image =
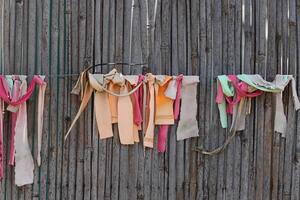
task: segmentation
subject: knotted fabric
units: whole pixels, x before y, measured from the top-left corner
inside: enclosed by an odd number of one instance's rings
[[[198,131],[199,133],[197,118],[196,120],[197,112],[197,85],[199,81],[199,76],[183,76],[182,83],[181,109],[180,110],[180,119],[178,124],[177,133],[177,140],[183,140],[192,137],[197,137],[199,136]]]
[[[295,80],[292,75],[276,75],[274,81],[270,82],[267,81],[263,79],[260,75],[257,74],[253,75],[249,75],[244,74],[236,76],[238,77],[238,78],[251,86],[256,89],[261,91],[274,93],[276,99],[275,112],[275,117],[274,130],[277,132],[281,133],[283,137],[285,137],[287,122],[286,116],[284,112],[282,97],[282,93],[287,85],[291,82],[292,89],[292,93],[295,109],[297,111],[300,107],[300,103],[297,95],[296,86]]]
[[[241,96],[240,101],[236,110],[236,115],[234,112],[232,125],[230,129],[229,138],[227,138],[223,145],[211,151],[204,151],[198,148],[199,151],[203,154],[209,155],[213,155],[218,153],[225,149],[226,147],[234,137],[237,131],[242,129],[240,128],[244,126],[240,125],[244,123],[245,103],[245,97],[254,97],[259,95],[263,92],[270,92],[275,94],[276,100],[275,123],[274,131],[281,133],[284,138],[285,136],[287,120],[284,112],[282,98],[282,93],[287,85],[291,82],[292,84],[292,94],[295,107],[297,111],[300,107],[300,103],[297,95],[296,88],[296,84],[294,79],[292,75],[276,75],[274,81],[270,82],[264,80],[261,76],[257,74],[253,75],[242,74],[237,76],[237,78],[242,81],[246,84],[248,89],[245,90],[246,87],[238,87],[236,77],[232,75],[227,77],[226,75],[218,76],[218,87],[219,85],[217,98],[216,100],[218,104],[224,104],[224,96],[225,92],[227,96],[233,96],[234,92],[228,84],[228,80],[230,80],[236,92]],[[224,107],[222,107],[222,112],[219,107],[221,119],[222,126],[227,125],[227,121],[224,120],[224,115],[222,118],[222,114],[226,115]]]
[[[3,151],[1,148],[1,144],[3,144],[3,123],[3,104],[4,102],[8,104],[7,110],[12,112],[11,116],[12,120],[11,135],[10,143],[9,164],[12,165],[16,164],[15,173],[16,184],[19,186],[32,183],[33,181],[33,160],[29,146],[27,136],[27,117],[26,102],[32,94],[36,85],[39,85],[39,92],[44,91],[46,87],[43,76],[35,75],[27,89],[27,85],[26,76],[19,76],[15,75],[9,76],[0,75],[0,91],[1,105],[0,128],[0,160],[2,160]],[[40,156],[39,152],[40,152],[43,118],[43,112],[44,92],[42,92],[38,98],[38,111],[37,115],[38,117],[37,121],[38,125],[38,154],[37,158],[38,162],[38,165],[40,165]],[[3,169],[2,161],[0,164],[0,180],[1,178],[1,169]],[[3,172],[2,175],[3,178]]]
[[[111,103],[108,95],[112,95],[118,98],[114,101],[117,105],[115,116],[113,117],[117,118],[118,125],[120,138],[120,142],[123,144],[134,144],[134,136],[135,130],[133,126],[133,109],[131,100],[130,95],[134,93],[143,83],[138,84],[135,88],[128,92],[128,87],[126,81],[130,83],[132,80],[128,78],[128,80],[121,74],[119,74],[115,69],[107,74],[91,74],[86,71],[82,72],[72,92],[76,94],[82,93],[82,102],[76,115],[64,139],[66,139],[72,128],[85,108],[94,90],[95,92],[95,105],[96,119],[100,136],[100,138],[107,138],[113,136],[112,130],[113,116],[112,118],[111,107],[112,103]],[[115,85],[119,93],[106,89],[112,87],[109,85]],[[134,80],[138,80],[137,75]],[[82,91],[83,87],[85,89]]]
[[[221,75],[223,76],[218,76],[218,85],[216,101],[218,105],[220,116],[221,123],[223,128],[227,128],[227,121],[226,108],[226,104],[227,101],[228,106],[227,109],[227,113],[233,114],[233,118],[235,118],[237,113],[237,106],[239,102],[240,102],[242,98],[252,98],[258,96],[262,94],[262,91],[256,90],[252,91],[248,86],[248,84],[243,82],[239,82],[236,76],[234,75],[227,75],[229,76]],[[246,109],[242,108],[241,107],[241,111],[238,122],[234,124],[238,127],[236,127],[236,130],[244,130],[245,126]],[[243,104],[244,107],[247,104]],[[226,100],[226,102],[223,100],[227,99]]]

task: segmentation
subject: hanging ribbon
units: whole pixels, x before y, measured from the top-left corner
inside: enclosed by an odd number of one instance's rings
[[[155,78],[150,72],[148,75],[147,73],[146,79],[148,90],[147,97],[148,95],[147,111],[148,115],[147,120],[146,130],[144,138],[144,147],[146,147],[153,148],[154,134],[154,126],[155,104],[155,87],[154,89]]]
[[[34,176],[33,172],[34,168],[34,163],[29,145],[28,141],[27,120],[27,114],[26,101],[24,101],[19,107],[17,113],[17,118],[15,128],[15,180],[15,184],[18,186],[22,186],[28,184],[32,184],[33,182]],[[27,85],[26,78],[25,76],[21,76],[19,77],[22,82],[20,88],[20,92],[23,97],[26,93]]]
[[[196,120],[197,112],[197,85],[199,81],[199,76],[183,76],[182,83],[182,94],[180,115],[180,119],[178,124],[177,133],[177,140],[181,140],[186,139],[192,137],[197,137],[199,136],[198,131],[199,133],[197,118]]]
[[[169,98],[173,100],[174,100],[174,120],[177,120],[179,115],[180,108],[181,88],[183,75],[182,74],[178,76],[173,78],[169,83],[167,88],[165,91],[164,95]],[[169,125],[161,125],[159,130],[158,137],[158,152],[165,152],[166,148],[166,144],[168,132]]]

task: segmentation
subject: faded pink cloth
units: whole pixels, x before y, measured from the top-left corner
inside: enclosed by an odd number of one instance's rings
[[[174,119],[177,120],[179,116],[180,108],[181,89],[182,83],[183,75],[182,74],[176,77],[176,97],[174,103]],[[158,145],[157,143],[158,152],[160,152],[162,153],[166,151],[166,144],[168,132],[169,125],[160,125],[160,127],[158,135]]]
[[[12,76],[14,82],[13,86],[13,90],[11,93],[10,88],[4,75],[0,75],[0,105],[1,103],[0,114],[0,181],[3,177],[3,106],[4,102],[8,103],[7,111],[8,110],[12,112],[11,119],[12,117],[12,129],[10,141],[10,146],[9,165],[15,165],[16,147],[19,148],[19,154],[27,153],[31,158],[31,152],[28,145],[27,138],[23,138],[25,136],[27,137],[27,123],[26,102],[32,94],[37,83],[43,91],[43,96],[46,86],[43,76],[35,75],[32,80],[30,85],[27,90],[27,88],[26,76]],[[28,179],[24,182],[24,176],[28,176],[33,181],[33,171],[29,172],[28,170],[21,167],[22,168],[16,171],[16,179],[15,183],[19,186],[25,184],[29,184]],[[38,109],[38,135],[39,139],[38,143],[40,143],[40,140],[42,128],[42,115],[43,109],[39,108],[43,105],[44,98],[40,98],[41,95],[39,95],[39,100],[38,104],[41,105]],[[16,134],[22,133],[25,131],[25,135],[19,135],[18,138],[27,145],[26,148],[30,151],[25,152],[20,149],[25,147],[21,146],[16,146]],[[23,88],[26,88],[22,92],[20,91],[23,84],[26,84]],[[19,174],[20,170],[28,174]],[[20,115],[20,107],[23,109]],[[39,152],[41,144],[37,144],[39,145]],[[20,79],[20,78],[22,79],[22,84]],[[26,163],[26,166],[30,167]]]
[[[18,111],[11,113],[11,129],[10,146],[10,152],[9,161],[9,165],[14,165],[15,146],[15,131],[16,123],[18,115]],[[19,99],[20,95],[20,89],[21,83],[17,76],[16,76],[14,77],[13,78],[14,82],[12,96],[12,101],[16,101]]]
[[[138,90],[133,93],[134,100],[133,111],[134,119],[134,123],[138,126],[140,126],[143,120],[142,117],[142,112],[141,114],[143,99],[143,87],[140,87]],[[139,75],[139,79],[138,80],[137,85],[141,83],[144,79],[144,77],[143,75]]]

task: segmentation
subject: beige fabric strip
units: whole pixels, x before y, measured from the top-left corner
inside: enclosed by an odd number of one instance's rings
[[[34,163],[28,141],[27,118],[27,113],[26,102],[25,102],[19,106],[18,112],[18,116],[16,121],[15,134],[16,132],[15,139],[15,184],[18,186],[22,186],[28,184],[32,184],[33,182],[34,176],[33,172],[34,168]],[[21,82],[22,80],[21,87],[21,95],[25,95],[27,88],[27,84],[26,77],[22,76],[20,76]]]
[[[95,115],[100,139],[103,139],[113,137],[112,124],[111,119],[111,115],[108,98],[108,94],[105,92],[100,92],[96,91],[95,94],[95,99],[94,103]]]
[[[198,137],[199,135],[198,123],[196,118],[197,112],[197,84],[199,81],[199,77],[197,76],[184,76],[182,82],[182,99],[180,113],[180,119],[178,124],[177,133],[177,140],[183,140],[192,137]]]
[[[93,89],[90,85],[89,82],[85,82],[85,85],[80,87],[83,88],[84,86],[84,88],[83,92],[80,93],[84,94],[82,96],[82,101],[78,111],[72,123],[65,136],[65,140],[66,140],[69,134],[76,122],[79,118],[82,112],[83,112],[87,105],[89,100],[92,95],[93,91]],[[80,77],[81,78],[87,75],[84,73],[82,73]],[[73,91],[76,94],[77,91],[78,93],[77,89]],[[75,87],[77,88],[77,83]]]
[[[155,78],[150,72],[146,77],[147,84],[148,86],[149,102],[148,107],[149,105],[148,111],[149,109],[149,115],[148,122],[144,139],[144,147],[146,147],[153,148],[154,134],[154,118],[155,112],[154,108],[155,104],[155,95],[154,86]]]
[[[37,161],[38,166],[42,165],[41,164],[41,153],[40,155],[41,149],[42,139],[43,125],[43,121],[44,103],[45,93],[47,85],[46,82],[44,84],[39,86],[38,99],[38,106],[37,121],[37,125],[38,143]],[[45,78],[45,76],[40,76],[40,77],[43,81]]]
[[[130,96],[125,96],[123,97],[118,97],[118,123],[119,135],[121,144],[134,144],[134,128],[133,123],[134,125],[133,118],[133,109],[131,101]],[[125,83],[120,89],[120,94],[128,93],[128,89]]]
[[[274,126],[274,130],[282,134],[282,138],[286,136],[287,124],[287,120],[286,116],[284,112],[284,108],[282,98],[282,92],[278,92],[280,93],[275,93],[276,105],[275,117]],[[294,104],[295,110],[298,110],[300,107],[300,103],[297,95],[295,79],[290,75],[289,74],[288,79],[284,79],[284,77],[287,75],[276,75],[275,80],[275,84],[279,87],[280,87],[282,91],[284,90],[287,85],[291,82],[292,89],[292,93]]]

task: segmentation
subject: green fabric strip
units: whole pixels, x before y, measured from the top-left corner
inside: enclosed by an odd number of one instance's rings
[[[219,87],[219,83],[221,84],[222,90],[225,96],[234,96],[234,89],[233,87],[229,85],[229,81],[230,82],[227,76],[228,75],[221,75],[219,76],[218,77],[218,82],[217,87]],[[226,105],[225,98],[223,98],[222,102],[218,104],[219,113],[220,117],[220,120],[222,128],[226,128],[228,127],[227,118]]]

